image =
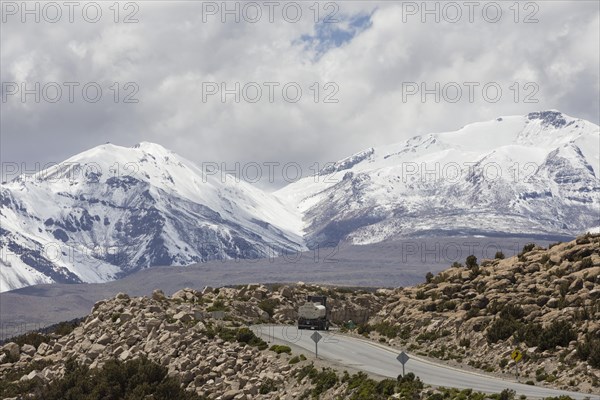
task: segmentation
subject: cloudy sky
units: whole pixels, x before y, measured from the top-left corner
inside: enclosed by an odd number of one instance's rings
[[[21,8],[21,2],[3,1],[0,45],[2,93],[1,156],[3,165],[16,162],[31,170],[36,166],[56,162],[107,141],[128,147],[142,141],[157,142],[198,163],[291,162],[300,163],[308,174],[310,166],[334,161],[368,147],[398,142],[421,133],[455,130],[470,122],[552,108],[599,123],[600,15],[598,0],[590,1],[486,2],[376,2],[350,1],[328,2],[232,2],[162,1],[112,2],[77,2],[71,9],[62,3],[31,2],[30,14]]]

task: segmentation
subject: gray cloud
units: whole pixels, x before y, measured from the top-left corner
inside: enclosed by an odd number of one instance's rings
[[[299,162],[307,174],[309,165],[333,161],[367,147],[398,142],[416,134],[457,129],[470,122],[543,109],[558,109],[570,115],[599,122],[599,39],[600,28],[598,2],[537,2],[539,23],[515,23],[508,3],[502,3],[503,17],[498,23],[487,23],[477,11],[473,24],[464,19],[458,23],[421,21],[419,15],[403,15],[402,3],[382,2],[338,2],[339,29],[325,29],[314,22],[310,3],[304,3],[303,16],[298,23],[288,23],[276,11],[274,23],[269,23],[265,15],[258,23],[221,23],[216,15],[203,20],[201,2],[138,2],[137,24],[113,23],[109,3],[104,3],[102,20],[94,25],[77,18],[73,24],[64,19],[57,23],[21,23],[18,17],[8,16],[1,33],[1,82],[60,82],[98,82],[104,91],[101,102],[91,104],[76,96],[74,102],[34,103],[32,95],[22,104],[15,95],[2,105],[1,134],[2,162],[39,163],[56,162],[106,141],[129,146],[141,141],[155,141],[197,162]],[[429,96],[424,103],[416,95],[403,102],[402,89],[406,82],[427,82],[428,87],[449,82],[497,82],[504,92],[497,104],[483,100],[480,90],[472,104],[464,98],[455,104]],[[235,103],[232,96],[223,104],[216,95],[203,102],[203,82],[227,82],[229,87],[255,82],[264,89],[261,101]],[[273,104],[267,100],[265,82],[298,82],[304,93],[299,103],[283,102],[279,85]],[[128,81],[138,85],[137,104],[114,103],[110,85],[119,81],[120,98],[131,92],[122,86]],[[515,103],[510,86],[515,83],[535,82],[540,89],[535,96],[537,103],[523,103],[526,90],[520,87],[520,101]],[[338,103],[323,103],[324,96],[333,92],[322,87],[327,82],[335,82],[340,91],[335,94]],[[310,86],[318,82],[320,102],[315,104]],[[531,10],[520,10],[520,21]]]

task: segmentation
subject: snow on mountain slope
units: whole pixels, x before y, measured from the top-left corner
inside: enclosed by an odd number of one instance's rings
[[[117,278],[141,268],[158,265],[183,265],[211,259],[256,258],[265,257],[277,252],[305,249],[302,238],[297,233],[301,223],[295,213],[289,211],[273,196],[225,174],[206,174],[192,163],[157,144],[141,143],[132,149],[108,144],[96,147],[73,157],[54,167],[32,176],[22,176],[2,186],[0,193],[0,268],[0,292],[37,283],[64,282],[100,282]]]
[[[357,244],[373,243],[397,236],[437,234],[497,234],[574,235],[600,222],[600,133],[597,125],[553,111],[543,111],[521,116],[502,117],[493,121],[470,124],[457,131],[418,136],[398,144],[365,150],[325,168],[315,177],[308,177],[293,183],[276,192],[276,196],[303,214],[305,239],[309,244],[347,240]]]
[[[0,292],[39,283],[66,282],[105,282],[149,266],[180,265],[215,259],[257,258],[345,241],[362,245],[405,236],[489,235],[572,236],[600,224],[600,133],[597,125],[552,110],[470,124],[457,131],[417,136],[399,144],[367,149],[322,169],[317,176],[300,179],[271,195],[218,171],[203,171],[194,164],[157,144],[143,142],[132,148],[105,144],[81,153],[56,166],[32,176],[22,176],[0,187]]]

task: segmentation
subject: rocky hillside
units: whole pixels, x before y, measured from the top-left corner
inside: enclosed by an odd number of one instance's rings
[[[206,289],[203,293],[189,289],[181,290],[169,298],[157,290],[149,297],[131,298],[125,294],[119,294],[113,299],[97,303],[89,316],[71,332],[62,336],[55,334],[47,335],[31,334],[4,345],[0,360],[0,397],[22,398],[19,393],[40,393],[42,385],[59,381],[65,374],[72,378],[74,365],[78,365],[93,371],[110,366],[111,370],[118,368],[114,361],[121,363],[150,361],[166,369],[167,376],[175,378],[191,399],[204,399],[295,398],[314,389],[313,378],[330,375],[333,380],[326,389],[336,388],[326,398],[332,398],[348,388],[339,381],[337,373],[327,370],[308,374],[314,368],[304,355],[291,355],[291,348],[284,346],[270,347],[243,325],[244,321],[258,322],[269,319],[270,307],[260,301],[264,287],[239,289]],[[246,292],[255,300],[245,303],[244,296]],[[43,393],[37,398],[47,398],[49,394]],[[237,300],[231,301],[232,294],[239,296]],[[222,318],[220,311],[225,311],[226,318]],[[288,291],[284,289],[281,294],[287,295]]]
[[[509,354],[517,347],[525,355],[519,364],[520,381],[600,394],[600,234],[586,234],[571,242],[553,244],[547,249],[532,244],[526,245],[518,256],[506,258],[500,252],[494,259],[478,261],[474,256],[436,275],[428,274],[426,283],[411,288],[381,289],[370,292],[331,287],[285,286],[273,291],[260,287],[250,293],[246,287],[237,293],[260,305],[272,302],[276,305],[272,313],[275,321],[282,323],[295,323],[295,310],[307,293],[321,293],[330,297],[331,319],[349,334],[359,334],[420,355],[443,360],[451,364],[514,377],[515,366]],[[357,326],[348,330],[350,320]]]
[[[519,256],[506,259],[499,253],[496,259],[478,262],[473,258],[467,259],[465,265],[459,264],[435,276],[429,274],[427,283],[411,288],[399,289],[389,293],[387,303],[375,318],[371,318],[369,326],[361,327],[360,333],[391,343],[419,354],[496,373],[514,374],[515,366],[509,355],[517,347],[524,353],[524,358],[519,364],[521,381],[600,393],[600,235],[587,235],[571,242],[558,244],[546,249],[531,245],[525,247]]]
[[[297,309],[308,294],[327,294],[331,320],[346,334],[364,336],[408,351],[414,355],[439,359],[448,363],[498,374],[512,374],[515,366],[508,355],[517,347],[525,354],[519,365],[521,381],[598,394],[600,390],[600,235],[587,234],[572,242],[556,244],[547,249],[528,244],[519,256],[506,259],[499,253],[495,259],[478,261],[472,256],[437,275],[428,274],[427,282],[416,287],[372,290],[306,285],[252,285],[198,290],[182,289],[169,298],[158,289],[149,297],[130,297],[124,294],[97,303],[90,314],[72,330],[62,328],[50,334],[31,333],[5,344],[0,352],[0,397],[18,399],[24,393],[38,393],[38,398],[53,399],[42,387],[64,393],[66,382],[95,381],[116,371],[157,370],[161,387],[175,388],[195,399],[277,399],[316,398],[386,399],[399,392],[410,393],[413,398],[438,399],[449,391],[425,388],[419,380],[385,380],[378,383],[362,374],[351,375],[293,349],[265,342],[246,327],[258,323],[295,323]],[[459,398],[482,399],[486,396],[471,394]]]
[[[262,286],[228,289],[206,289],[202,292],[186,288],[167,298],[159,289],[149,297],[130,298],[127,294],[119,294],[113,299],[97,303],[89,316],[76,327],[64,324],[51,334],[30,333],[4,345],[0,354],[0,397],[4,399],[41,399],[45,400],[118,398],[131,399],[243,400],[250,399],[340,399],[372,400],[393,398],[436,399],[460,395],[458,390],[425,388],[422,382],[411,374],[397,380],[386,379],[378,382],[361,373],[353,374],[330,368],[326,362],[292,352],[290,347],[277,344],[270,346],[242,323],[268,320],[273,310],[270,304],[282,303],[273,317],[285,320],[287,305],[309,289],[301,285],[294,288],[284,287],[275,291]],[[369,299],[374,305],[376,295],[349,295],[351,302]],[[462,398],[482,400],[486,395],[466,391]],[[490,398],[510,398],[511,392],[496,396]]]

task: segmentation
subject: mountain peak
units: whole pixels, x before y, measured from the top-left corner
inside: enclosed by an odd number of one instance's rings
[[[131,147],[131,148],[138,149],[151,153],[173,153],[172,151],[166,148],[159,144],[151,142],[145,141],[143,141],[138,143]]]
[[[144,155],[145,154],[156,157],[163,158],[170,158],[174,156],[180,156],[172,150],[165,147],[160,144],[146,141],[142,141],[129,148],[134,150],[137,152],[141,151]]]
[[[535,120],[540,120],[543,127],[551,126],[555,128],[562,128],[570,125],[574,123],[574,119],[563,114],[557,110],[549,110],[545,111],[532,112],[527,115],[528,120],[532,121]]]

